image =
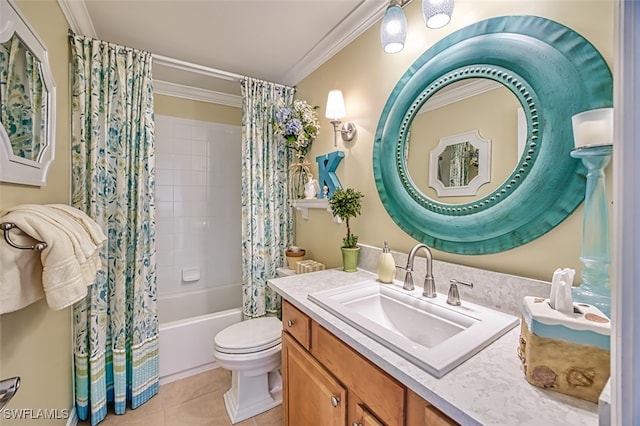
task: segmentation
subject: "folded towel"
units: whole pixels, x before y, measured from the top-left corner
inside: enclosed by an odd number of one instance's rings
[[[32,238],[47,243],[47,247],[39,253],[42,268],[40,284],[49,305],[53,309],[58,310],[69,306],[85,297],[87,293],[87,286],[93,284],[98,270],[102,267],[99,254],[99,250],[106,238],[99,225],[84,213],[69,206],[25,204],[0,211],[0,222],[8,222],[15,223],[23,233]],[[0,313],[10,312],[21,308],[27,302],[38,296],[31,281],[36,273],[33,259],[34,253],[30,250],[18,250],[2,243],[0,247],[0,260],[2,267],[0,274]],[[22,267],[26,263],[29,269]]]

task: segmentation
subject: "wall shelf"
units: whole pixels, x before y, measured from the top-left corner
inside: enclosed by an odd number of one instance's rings
[[[324,198],[325,199],[306,199],[294,200],[292,203],[296,210],[300,211],[303,219],[308,221],[308,210],[316,208],[317,209],[324,209],[331,214],[331,209],[329,205],[328,199]],[[335,223],[339,223],[343,221],[338,217],[332,216]]]

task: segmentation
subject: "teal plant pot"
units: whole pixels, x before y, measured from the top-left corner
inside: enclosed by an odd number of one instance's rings
[[[357,267],[358,259],[360,248],[358,247],[352,248],[348,248],[342,247],[343,271],[348,272],[357,272]]]

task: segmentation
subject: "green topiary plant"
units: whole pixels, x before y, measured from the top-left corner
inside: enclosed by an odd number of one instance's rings
[[[343,240],[343,248],[353,248],[357,247],[358,236],[351,233],[349,219],[361,214],[361,200],[364,196],[362,193],[351,188],[342,189],[341,188],[335,190],[329,200],[330,207],[333,215],[344,220],[347,228],[347,233]]]

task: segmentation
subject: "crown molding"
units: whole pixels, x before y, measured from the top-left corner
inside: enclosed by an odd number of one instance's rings
[[[157,94],[170,96],[216,104],[233,107],[240,108],[242,107],[242,96],[228,94],[215,91],[158,80],[154,80],[154,93]]]
[[[286,74],[282,80],[293,86],[297,84],[363,33],[370,27],[382,18],[387,8],[388,2],[380,3],[363,1],[352,12],[339,23]]]
[[[420,114],[443,107],[450,104],[502,87],[500,83],[487,79],[478,79],[475,81],[450,90],[443,90],[428,98],[428,102],[425,103],[418,113]]]
[[[382,18],[388,5],[386,2],[382,2],[362,0],[354,10],[339,23],[298,62],[282,79],[287,84],[293,86],[305,78]],[[85,0],[57,0],[72,31],[90,37],[97,38],[96,32],[85,4]],[[216,78],[231,79],[238,78],[235,74],[220,70],[211,69],[200,65],[158,55],[154,55],[154,60],[163,62],[163,65],[191,72],[208,75]]]
[[[94,27],[84,1],[82,0],[57,0],[60,7],[67,21],[70,28],[74,33],[83,35],[88,37],[97,38],[97,34]]]
[[[245,77],[241,75],[209,67],[188,62],[156,54],[152,54],[154,63],[155,64],[184,71],[203,75],[224,80],[235,81],[240,81]]]

